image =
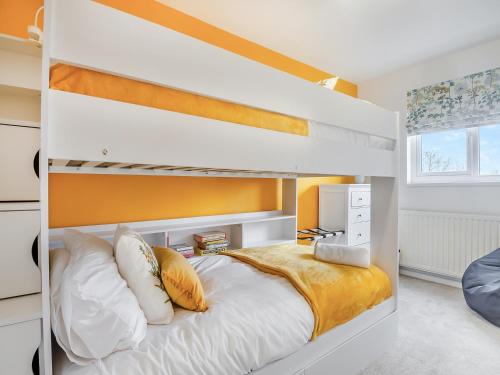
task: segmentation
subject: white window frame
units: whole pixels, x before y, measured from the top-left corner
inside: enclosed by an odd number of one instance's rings
[[[454,172],[441,172],[421,173],[421,136],[419,135],[408,137],[407,146],[407,174],[408,184],[414,185],[423,184],[456,184],[465,183],[480,184],[487,183],[500,183],[500,175],[480,175],[480,158],[479,127],[467,128],[467,170]]]

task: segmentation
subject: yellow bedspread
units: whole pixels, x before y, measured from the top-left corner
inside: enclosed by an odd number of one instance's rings
[[[273,246],[229,251],[224,253],[251,265],[264,272],[287,278],[296,289],[300,292],[310,305],[315,319],[314,329],[312,339],[336,326],[352,319],[361,313],[388,298],[392,295],[391,281],[385,272],[372,264],[368,269],[358,267],[332,264],[316,260],[313,256],[313,247],[300,245],[285,244]]]
[[[244,125],[299,135],[309,136],[308,124],[305,120],[255,108],[215,99],[157,85],[64,64],[57,64],[51,67],[50,78],[50,88],[58,90],[151,107]]]

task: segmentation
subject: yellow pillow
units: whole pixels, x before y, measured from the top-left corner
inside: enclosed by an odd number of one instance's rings
[[[169,248],[155,247],[154,252],[159,264],[162,282],[168,294],[174,303],[188,310],[202,312],[207,310],[207,306],[205,301],[203,289],[199,278],[194,269],[184,256],[176,251]]]

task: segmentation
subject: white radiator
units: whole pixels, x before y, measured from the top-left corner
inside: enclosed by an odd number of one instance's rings
[[[461,278],[468,265],[474,260],[500,247],[500,217],[479,215],[406,210],[400,210],[399,234],[400,238],[400,265],[407,268],[445,276],[452,278]]]

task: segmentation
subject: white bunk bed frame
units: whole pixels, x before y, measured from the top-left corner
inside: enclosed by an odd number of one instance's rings
[[[296,178],[304,176],[351,175],[371,176],[371,204],[372,262],[382,268],[392,280],[393,297],[354,319],[324,334],[295,353],[253,372],[260,375],[283,374],[356,374],[384,352],[395,341],[397,333],[398,267],[398,182],[397,114],[368,103],[332,91],[156,24],[89,0],[45,0],[45,22],[42,76],[42,113],[40,163],[42,225],[40,239],[40,260],[42,271],[43,323],[40,359],[42,374],[52,374],[48,257],[49,248],[60,240],[61,230],[48,230],[48,173],[116,173],[161,175],[166,174],[236,176],[283,178],[283,211],[261,215],[277,215],[296,225],[296,190]],[[51,64],[62,62],[280,113],[390,140],[396,144],[395,150],[383,150],[266,130],[151,108],[49,89],[49,71]],[[130,223],[143,234],[161,236],[172,230],[172,220]],[[244,221],[245,215],[231,218],[195,218],[177,222],[177,231],[193,227],[193,222],[228,219],[231,225]],[[110,226],[80,227],[80,229],[108,238]],[[189,150],[199,150],[212,141],[225,146],[198,153]]]

